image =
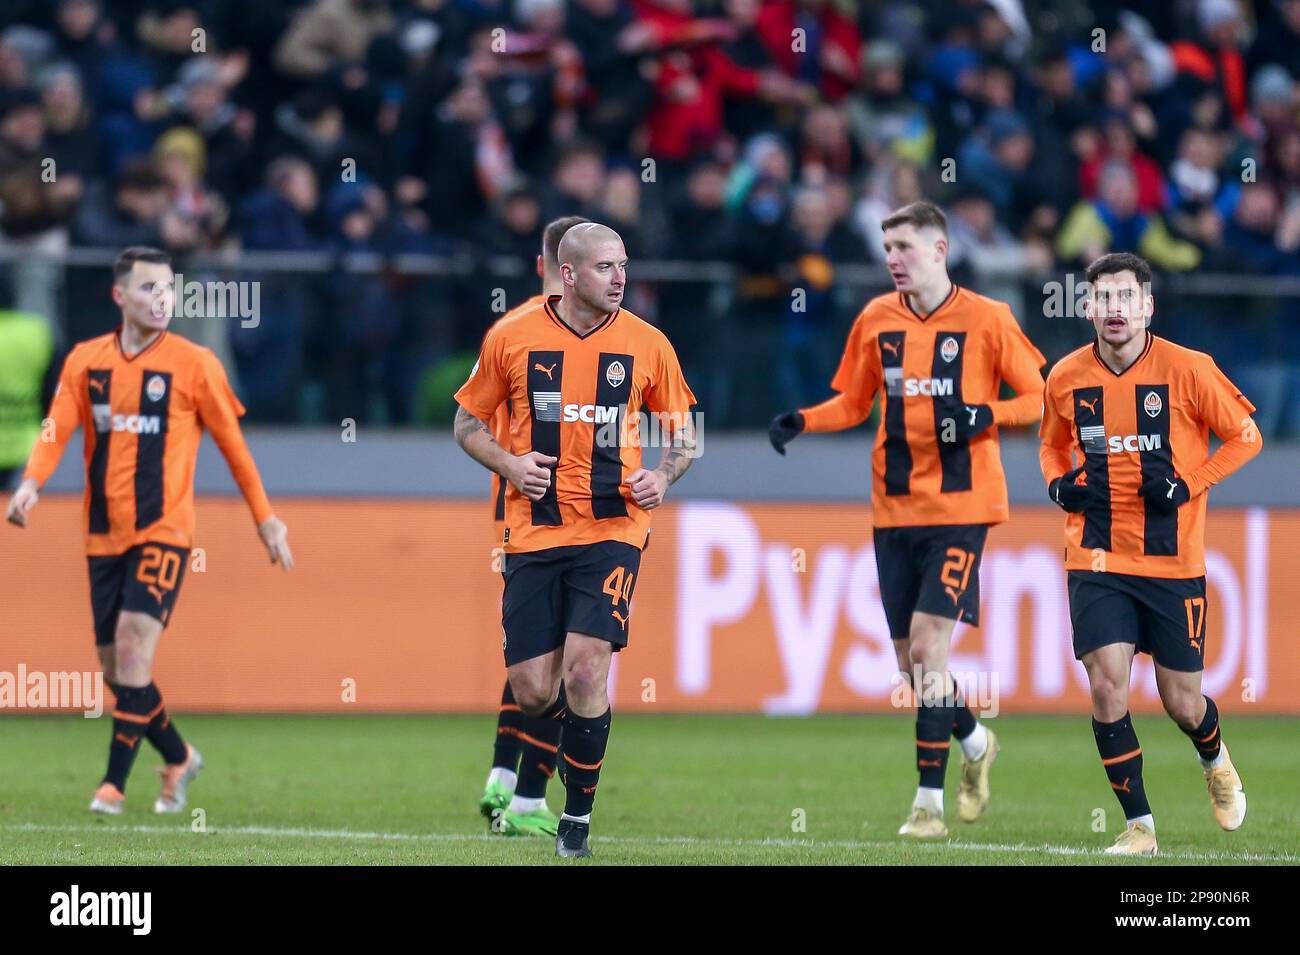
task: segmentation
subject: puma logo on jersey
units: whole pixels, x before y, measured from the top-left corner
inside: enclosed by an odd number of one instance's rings
[[[889,341],[882,341],[881,343],[882,347],[889,350],[891,354],[897,357],[898,353],[898,346],[896,343]]]
[[[553,380],[552,373],[557,363],[553,363],[549,368],[539,363],[534,363],[534,370],[542,371],[547,374],[549,380]]]
[[[92,378],[88,380],[90,388],[102,393],[104,389],[105,383],[104,381]]]
[[[148,592],[153,596],[154,596],[160,607],[166,594],[154,585],[150,584],[147,588]]]
[[[952,600],[955,606],[959,603],[962,592],[951,586],[946,585],[944,589],[947,594]]]
[[[620,624],[622,629],[625,631],[627,626],[628,618],[621,615],[618,611],[615,610],[610,613]]]
[[[1131,789],[1129,787],[1130,777],[1126,777],[1121,784],[1111,783],[1113,789],[1118,792],[1131,793]]]
[[[1079,404],[1081,407],[1085,407],[1089,410],[1090,414],[1096,415],[1096,405],[1099,399],[1100,398],[1094,398],[1091,402],[1080,399]]]

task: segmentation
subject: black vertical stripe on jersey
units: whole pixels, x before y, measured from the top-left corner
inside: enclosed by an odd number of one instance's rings
[[[632,355],[601,352],[598,360],[595,404],[597,408],[604,407],[618,407],[615,421],[611,424],[593,423],[591,491],[593,517],[597,520],[628,516],[626,501],[621,492],[622,472],[621,449],[623,428],[631,391],[634,359]],[[625,375],[616,386],[609,381],[608,369],[614,361],[621,362]]]
[[[139,406],[140,421],[156,416],[160,419],[157,433],[146,433],[142,430],[137,436],[137,452],[135,474],[136,530],[144,529],[162,517],[164,506],[164,465],[169,406],[172,393],[172,372],[151,371],[146,369],[142,373]],[[164,383],[164,393],[157,401],[147,395],[148,382],[160,377]]]
[[[1136,417],[1138,436],[1159,436],[1160,448],[1139,451],[1142,483],[1157,478],[1174,477],[1174,471],[1170,441],[1170,415],[1169,388],[1168,384],[1150,385],[1137,384],[1135,388]],[[1162,512],[1152,508],[1144,500],[1144,554],[1148,556],[1176,556],[1178,549],[1178,511]],[[1160,399],[1160,412],[1154,417],[1146,411],[1146,397],[1153,393]]]
[[[936,396],[933,400],[933,407],[937,445],[942,474],[941,493],[968,491],[972,486],[970,442],[965,438],[950,442],[941,440],[943,426],[942,422],[944,406],[952,407],[952,400]],[[936,332],[931,374],[935,380],[949,378],[953,381],[952,396],[960,403],[962,399],[962,378],[966,333],[962,332]],[[944,361],[941,352],[941,343],[949,338],[955,339],[958,346],[957,355],[950,361]],[[958,413],[965,413],[963,406]]]
[[[878,339],[885,385],[885,468],[884,483],[886,496],[905,495],[910,493],[910,477],[913,461],[906,430],[902,378],[906,333],[902,331],[890,332],[881,332]],[[889,387],[890,369],[895,369],[894,378],[897,383],[896,393],[892,393]]]
[[[499,475],[493,474],[495,492],[494,497],[494,521],[505,521],[505,508],[506,480]],[[507,420],[512,417],[513,411],[510,400],[506,399]]]
[[[111,432],[111,413],[103,431],[99,430],[98,422],[92,413],[95,446],[93,450],[87,473],[90,500],[88,522],[89,532],[93,534],[106,534],[110,530],[106,492],[106,478]],[[111,406],[111,370],[92,370],[88,371],[88,398],[93,411],[94,405]],[[100,387],[97,391],[91,383],[98,383]]]
[[[1099,548],[1104,551],[1111,551],[1112,510],[1108,468],[1108,453],[1104,437],[1095,450],[1089,451],[1085,448],[1084,459],[1086,483],[1096,491],[1095,502],[1085,510],[1081,546],[1088,549]],[[1104,389],[1099,386],[1074,389],[1073,396],[1076,430],[1080,445],[1084,447],[1082,426],[1105,426]],[[1096,410],[1090,411],[1088,405]]]
[[[559,526],[562,522],[557,501],[557,474],[561,443],[561,421],[538,421],[534,396],[536,392],[562,392],[563,363],[564,355],[563,351],[529,351],[528,356],[528,389],[531,423],[531,450],[557,458],[557,465],[552,468],[551,482],[543,496],[531,504],[531,524],[535,526]],[[563,404],[560,400],[561,418]]]

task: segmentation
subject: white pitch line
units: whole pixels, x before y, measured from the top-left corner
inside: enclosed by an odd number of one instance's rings
[[[1069,856],[1102,857],[1103,850],[1083,847],[1023,844],[952,842],[903,843],[894,841],[830,840],[802,840],[787,838],[745,839],[705,839],[687,836],[668,837],[595,836],[594,842],[615,845],[676,845],[710,847],[760,847],[810,849],[822,848],[869,849],[895,848],[906,845],[927,850],[951,849],[1003,853],[1034,853]],[[500,837],[487,834],[449,833],[391,833],[368,831],[250,826],[212,827],[200,835],[237,835],[334,840],[425,842],[496,842]],[[193,834],[188,826],[44,824],[0,824],[0,831],[109,833],[126,832],[143,834],[184,835]],[[1160,857],[1196,861],[1244,862],[1298,862],[1300,858],[1289,853],[1269,854],[1242,852],[1173,852],[1161,852]]]

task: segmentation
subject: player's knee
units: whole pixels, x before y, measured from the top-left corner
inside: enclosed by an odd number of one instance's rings
[[[540,677],[533,677],[512,674],[510,678],[511,688],[516,702],[525,713],[531,716],[537,716],[544,712],[550,704],[555,694],[554,689],[547,680]]]
[[[934,658],[938,645],[938,640],[926,628],[914,629],[909,640],[907,661],[909,669],[917,666],[928,667],[933,666],[935,662]]]
[[[1197,713],[1203,696],[1199,694],[1171,694],[1166,698],[1162,696],[1162,702],[1165,709],[1170,718],[1181,727],[1188,728],[1194,728],[1199,725],[1201,713]]]
[[[566,669],[565,678],[566,693],[571,700],[576,702],[597,701],[606,691],[603,668],[599,659],[592,657],[578,658]]]
[[[1128,707],[1127,686],[1118,682],[1107,679],[1095,679],[1092,684],[1091,694],[1094,711],[1104,722],[1112,722],[1122,717]]]

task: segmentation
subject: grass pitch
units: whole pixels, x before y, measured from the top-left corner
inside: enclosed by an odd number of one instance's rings
[[[1002,717],[990,722],[1003,746],[992,775],[993,799],[984,821],[966,826],[955,817],[956,745],[948,774],[949,840],[917,845],[895,836],[914,793],[913,722],[903,715],[772,719],[754,716],[616,716],[593,822],[594,862],[612,864],[1006,864],[1296,864],[1300,859],[1300,748],[1294,745],[1300,719],[1228,717],[1224,732],[1245,785],[1250,807],[1242,830],[1225,834],[1215,825],[1192,745],[1165,717],[1138,717],[1147,790],[1157,819],[1161,855],[1152,860],[1115,860],[1101,856],[1124,822],[1097,758],[1087,717]],[[476,806],[489,765],[494,726],[492,717],[340,717],[179,715],[176,725],[204,754],[207,768],[193,786],[184,816],[154,816],[159,758],[145,743],[128,788],[127,812],[118,818],[95,817],[85,809],[106,762],[108,725],[79,717],[4,717],[0,768],[0,864],[557,864],[551,840],[490,836]],[[563,791],[556,779],[549,794],[553,809],[562,808]]]

